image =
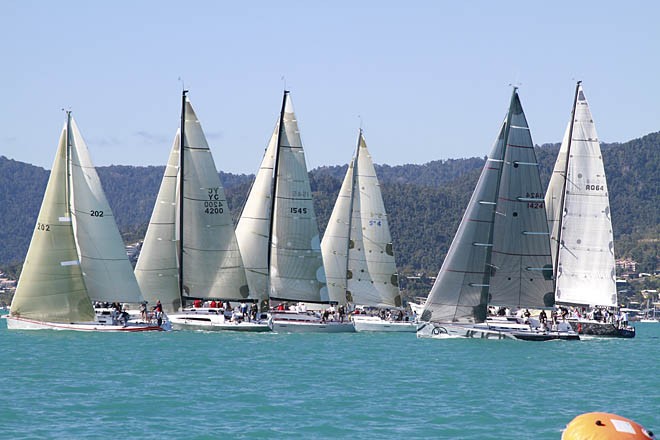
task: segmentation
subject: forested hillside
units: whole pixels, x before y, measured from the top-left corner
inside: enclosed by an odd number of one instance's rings
[[[483,157],[434,161],[423,165],[375,166],[382,185],[384,201],[389,214],[397,261],[401,272],[436,274],[447,251],[484,162]],[[606,144],[602,146],[610,194],[617,257],[631,256],[641,263],[641,270],[654,271],[658,264],[660,229],[660,132],[622,144]],[[49,173],[42,168],[0,157],[0,226],[0,266],[21,262],[25,255]],[[99,167],[98,171],[119,226],[127,242],[136,241],[144,236],[164,167],[109,166]],[[320,229],[324,230],[346,169],[346,165],[316,168],[310,174]],[[220,173],[235,220],[238,216],[254,176]],[[545,145],[537,149],[544,185],[548,182],[559,145]],[[377,161],[379,147],[372,145],[371,151]]]

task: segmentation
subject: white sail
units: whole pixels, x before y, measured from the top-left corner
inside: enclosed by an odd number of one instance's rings
[[[385,307],[401,307],[401,300],[389,226],[380,188],[371,157],[362,133],[360,131],[356,153],[348,168],[321,245],[323,254],[330,299],[344,304],[350,302],[363,305]]]
[[[279,121],[270,139],[259,169],[249,193],[236,228],[236,235],[243,258],[251,298],[259,299],[261,301],[267,300],[269,296],[268,254],[270,226],[270,213],[272,205],[272,196],[273,172],[279,128]]]
[[[62,131],[56,156],[52,168],[36,224],[11,307],[11,315],[40,321],[61,322],[67,323],[93,320],[95,315],[91,302],[87,294],[81,271],[74,237],[68,200],[67,175],[67,131],[66,126]]]
[[[184,197],[182,213],[183,229],[183,296],[198,298],[244,299],[248,297],[248,287],[241,255],[236,240],[232,218],[213,158],[200,124],[190,102],[186,100],[183,161],[184,165],[183,187]]]
[[[348,290],[352,292],[355,303],[377,306],[388,306],[401,307],[402,303],[398,283],[398,277],[388,219],[373,162],[362,133],[360,133],[357,153],[356,186],[354,190],[353,217],[351,224],[351,236],[355,238],[354,246],[349,247],[349,269],[352,273],[352,277],[348,281]],[[353,270],[353,261],[357,264]],[[365,264],[367,269],[363,272]]]
[[[489,284],[490,304],[514,307],[548,307],[554,305],[554,286],[548,227],[539,169],[530,132],[518,95],[515,94],[509,113],[506,150],[499,185],[499,193],[493,233],[493,246],[490,266],[492,270]]]
[[[321,252],[318,226],[314,209],[305,157],[296,119],[288,92],[285,93],[282,111],[275,171],[275,195],[271,233],[270,266],[270,295],[271,299],[311,302],[329,302]]]
[[[557,220],[558,211],[554,213],[554,220],[561,221],[558,255],[555,301],[562,303],[608,306],[617,306],[613,237],[607,185],[600,145],[591,113],[580,83],[578,83],[568,153],[562,217]]]
[[[351,241],[351,225],[353,198],[354,176],[354,168],[355,158],[353,158],[349,165],[326,228],[321,244],[322,253],[327,283],[328,292],[330,301],[342,304],[353,303],[354,299],[347,286],[348,272],[348,257],[349,247],[355,245]]]
[[[181,297],[179,292],[178,269],[177,215],[178,197],[178,182],[180,142],[180,132],[177,131],[168,160],[152,214],[138,260],[135,269],[135,276],[145,299],[154,306],[159,299],[165,312],[169,313],[177,311],[181,306]]]
[[[143,298],[134,275],[132,266],[129,261],[111,209],[101,186],[100,180],[92,163],[85,143],[72,117],[71,119],[70,154],[71,207],[74,231],[84,279],[88,294],[92,301],[115,301],[133,303],[140,303]]]
[[[486,307],[489,302],[509,306],[545,306],[552,300],[551,266],[548,233],[537,164],[527,123],[515,88],[507,116],[483,170],[447,255],[425,304],[422,316],[423,321],[472,323],[485,321]]]

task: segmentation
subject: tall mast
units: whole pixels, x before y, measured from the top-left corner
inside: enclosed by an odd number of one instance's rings
[[[362,128],[360,128],[359,133],[355,157],[353,160],[353,171],[351,187],[350,198],[348,222],[348,239],[346,245],[346,269],[345,273],[346,279],[346,291],[348,291],[348,276],[347,278],[349,267],[349,255],[352,231],[352,225],[353,209],[355,197],[354,198],[357,181],[358,160],[359,160],[360,145],[362,138]],[[346,297],[346,292],[343,293]]]
[[[66,111],[67,116],[66,135],[66,144],[65,153],[66,169],[65,190],[67,217],[71,217],[72,215],[71,211],[70,194],[70,179],[71,171],[70,167],[71,147],[71,110]]]
[[[185,119],[186,97],[188,90],[183,89],[182,92],[182,104],[181,115],[180,138],[179,172],[179,207],[177,215],[178,215],[179,227],[178,268],[179,292],[181,300],[181,308],[185,307],[184,299],[183,280],[183,231],[184,233],[183,218],[184,190],[184,164],[185,128]]]
[[[581,81],[577,81],[573,106],[572,110],[566,155],[565,165],[563,177],[564,177],[561,193],[560,208],[558,212],[559,214],[559,223],[557,231],[556,244],[556,252],[554,264],[555,280],[558,269],[559,252],[561,246],[562,224],[565,201],[565,195],[568,169],[570,157],[570,152],[572,141],[576,110],[577,100],[581,83]]]
[[[289,92],[288,90],[284,90],[281,110],[279,122],[277,142],[273,171],[273,183],[271,187],[271,208],[269,222],[269,227],[268,244],[267,257],[268,289],[268,293],[270,297],[270,284],[271,286],[270,274],[272,254],[272,240],[275,212],[275,208],[277,185],[277,178],[279,170],[280,148],[281,144],[282,132],[285,128],[283,123],[286,103]]]

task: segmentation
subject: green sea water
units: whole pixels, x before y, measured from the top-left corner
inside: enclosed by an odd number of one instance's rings
[[[605,411],[628,417],[659,433],[660,429],[660,389],[657,378],[659,362],[660,324],[638,324],[638,336],[632,340],[601,339],[582,341],[531,342],[483,340],[418,340],[414,334],[244,334],[185,332],[125,334],[104,334],[44,331],[7,331],[5,321],[0,319],[0,438],[119,438],[162,439],[251,438],[360,439],[388,438],[493,439],[558,439],[567,423],[582,412]]]

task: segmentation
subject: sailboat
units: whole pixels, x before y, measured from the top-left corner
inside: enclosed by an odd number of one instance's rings
[[[546,217],[542,196],[539,172],[530,132],[517,91],[514,86],[508,113],[490,153],[446,257],[424,306],[417,333],[418,337],[437,338],[460,337],[533,340],[578,339],[578,335],[567,326],[554,330],[539,323],[520,323],[507,320],[488,320],[488,306],[542,309],[552,307],[554,301],[552,267]]]
[[[326,229],[321,246],[330,300],[342,305],[349,306],[353,304],[389,312],[400,311],[392,314],[393,319],[381,319],[379,315],[353,314],[353,320],[356,331],[392,331],[415,332],[417,327],[413,321],[395,320],[397,315],[403,316],[402,302],[390,231],[380,187],[362,130],[360,129],[355,155],[349,165]]]
[[[7,319],[8,329],[28,330],[119,331],[125,332],[165,330],[163,326],[147,323],[130,323],[128,319],[121,323],[109,313],[95,312],[93,302],[116,302],[138,304],[143,300],[113,215],[90,157],[87,147],[71,114],[67,111],[67,119],[59,140],[59,144],[27,255]]]
[[[135,271],[138,282],[147,300],[153,303],[159,300],[175,329],[251,331],[270,331],[271,324],[267,316],[253,320],[243,315],[240,320],[231,312],[223,307],[186,307],[186,301],[201,300],[215,300],[240,302],[244,304],[254,301],[250,296],[244,267],[235,234],[232,218],[213,158],[199,121],[184,90],[182,94],[181,125],[175,137],[156,202]]]
[[[551,234],[553,264],[556,275],[555,299],[557,304],[587,307],[617,308],[616,274],[611,217],[607,185],[600,145],[591,113],[580,81],[576,86],[571,118],[565,133],[545,198],[549,229]],[[634,327],[619,328],[615,323],[582,318],[577,320],[570,320],[572,326],[581,333],[589,335],[623,337],[635,337]]]
[[[319,234],[303,147],[289,92],[285,90],[279,119],[244,207],[236,231],[240,249],[244,257],[250,289],[263,301],[268,300],[272,306],[277,305],[277,310],[272,310],[274,331],[291,332],[351,332],[355,329],[350,321],[342,322],[325,319],[318,308],[330,304],[320,246]]]

